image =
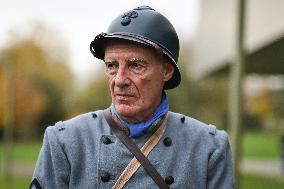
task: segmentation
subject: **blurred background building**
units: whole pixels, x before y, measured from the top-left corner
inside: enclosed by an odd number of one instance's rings
[[[246,15],[245,36],[246,64],[244,68],[245,76],[244,81],[245,103],[245,112],[249,122],[252,119],[259,119],[256,123],[252,125],[248,123],[247,126],[251,128],[257,125],[267,128],[284,126],[283,119],[283,111],[280,107],[284,96],[278,97],[283,92],[284,86],[284,79],[283,75],[284,71],[284,49],[284,22],[280,21],[284,14],[282,10],[284,6],[284,2],[279,0],[265,1],[250,0],[246,2]],[[235,44],[234,40],[236,36],[236,1],[230,0],[219,1],[218,3],[204,0],[201,7],[200,21],[197,28],[197,35],[194,41],[194,46],[195,52],[193,60],[193,73],[196,79],[208,79],[214,77],[219,77],[228,78],[230,71],[230,66],[233,62]]]

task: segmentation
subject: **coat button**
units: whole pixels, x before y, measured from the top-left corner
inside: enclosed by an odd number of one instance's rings
[[[174,182],[174,177],[170,176],[167,176],[165,179],[166,184],[170,185],[171,184]]]
[[[104,182],[108,182],[110,179],[110,174],[106,172],[105,172],[103,173],[102,173],[100,177],[103,183]]]
[[[124,26],[128,26],[126,25],[130,24],[131,20],[130,17],[127,16],[122,19],[121,24]]]
[[[97,114],[96,113],[92,113],[92,117],[95,118],[97,118]]]
[[[112,142],[111,139],[105,136],[101,136],[103,137],[101,139],[103,143],[107,145],[111,143]]]
[[[163,141],[164,145],[168,147],[171,146],[172,142],[172,141],[170,137],[166,137]]]
[[[185,121],[185,117],[183,117],[185,116],[181,117],[181,119],[180,119],[183,124]]]

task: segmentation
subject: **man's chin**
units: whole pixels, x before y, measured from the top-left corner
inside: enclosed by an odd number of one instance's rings
[[[115,105],[115,108],[118,114],[123,117],[127,118],[134,117],[132,116],[137,115],[137,111],[138,112],[136,108],[132,106],[124,104],[119,104],[121,105]]]

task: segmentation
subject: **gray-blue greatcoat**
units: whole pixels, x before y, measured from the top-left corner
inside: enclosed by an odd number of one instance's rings
[[[76,117],[67,121],[55,123],[55,126],[51,126],[46,129],[42,148],[40,152],[34,173],[33,178],[36,178],[44,189],[63,189],[68,188],[97,189],[110,189],[118,178],[133,156],[121,142],[117,138],[111,130],[103,116],[102,111],[97,111],[94,113],[87,113]],[[229,189],[233,188],[233,179],[231,153],[227,135],[224,131],[216,130],[214,126],[208,125],[186,116],[184,122],[180,121],[183,115],[171,112],[170,111],[166,131],[158,144],[150,153],[148,158],[163,178],[170,176],[174,177],[174,181],[169,188],[182,189]],[[131,179],[124,187],[130,189],[154,189],[158,187],[152,179],[141,166]],[[143,145],[150,134],[133,139],[140,149]],[[110,180],[106,182],[101,181],[101,175],[105,173],[110,173]],[[103,136],[106,136],[111,139],[111,144],[105,144],[101,141]],[[170,137],[173,143],[167,147],[163,142],[166,137]]]

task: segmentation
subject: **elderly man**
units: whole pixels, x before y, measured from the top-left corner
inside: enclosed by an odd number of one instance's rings
[[[180,82],[180,75],[177,65],[179,50],[179,41],[175,30],[169,21],[164,16],[147,6],[141,6],[125,13],[116,18],[109,27],[108,32],[99,34],[90,45],[91,51],[95,57],[104,60],[106,67],[106,73],[113,103],[110,108],[80,115],[70,120],[60,122],[46,129],[43,145],[37,162],[30,188],[80,188],[84,189],[91,188],[134,188],[141,189],[145,188],[210,189],[226,189],[233,188],[233,183],[231,153],[227,135],[224,131],[219,131],[213,125],[208,125],[189,117],[169,111],[169,105],[165,89],[171,89],[177,87]]]

